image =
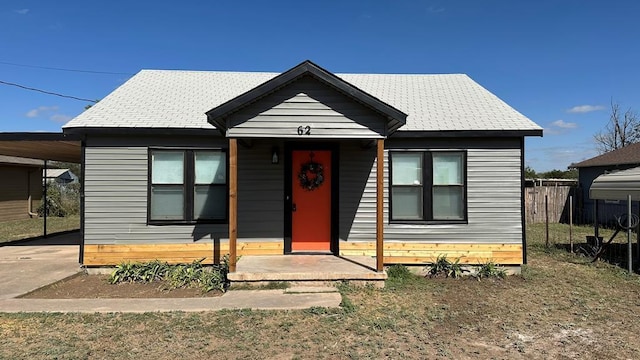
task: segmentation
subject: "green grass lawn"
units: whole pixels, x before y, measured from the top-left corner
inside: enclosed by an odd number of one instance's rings
[[[0,243],[24,239],[43,235],[43,226],[44,222],[43,218],[34,218],[32,219],[17,220],[0,222]],[[80,219],[79,215],[72,215],[64,217],[51,217],[47,218],[47,233],[50,234],[63,231],[79,229],[80,227]]]
[[[220,359],[363,359],[392,358],[423,359],[428,358],[485,359],[633,359],[640,353],[640,278],[604,262],[591,264],[588,258],[571,254],[555,247],[545,248],[539,225],[529,228],[529,264],[524,266],[522,276],[510,276],[506,280],[432,279],[413,276],[389,279],[384,290],[342,286],[343,306],[339,309],[316,308],[303,311],[227,311],[192,314],[179,313],[151,314],[0,314],[0,358],[61,359],[118,359],[125,358],[186,359],[210,357]],[[555,237],[560,242],[567,231],[567,226],[555,225],[551,228]],[[589,228],[578,230],[588,234]]]

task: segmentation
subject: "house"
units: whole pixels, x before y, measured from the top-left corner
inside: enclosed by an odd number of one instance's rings
[[[465,75],[333,74],[308,60],[281,73],[143,70],[92,107],[63,126],[63,133],[83,138],[84,200],[82,263],[88,266],[112,265],[125,260],[162,260],[177,263],[202,258],[209,263],[229,252],[234,272],[236,256],[313,253],[375,256],[377,271],[385,264],[433,262],[439,254],[473,264],[493,260],[502,264],[520,265],[526,262],[523,201],[524,187],[524,136],[542,136],[541,128]]]
[[[598,176],[640,166],[640,143],[628,145],[622,148],[608,152],[586,160],[570,165],[570,168],[578,168],[578,180],[581,191],[580,214],[579,219],[583,219],[583,223],[593,223],[594,219],[594,214],[596,203],[599,222],[603,224],[611,224],[615,221],[615,217],[626,212],[626,202],[615,199],[605,200],[594,200],[589,197],[589,191],[593,182]],[[633,206],[637,210],[637,204]]]
[[[0,155],[0,191],[0,221],[27,219],[31,217],[37,217],[36,209],[38,206],[42,197],[42,182],[41,175],[44,162],[41,160]]]
[[[46,169],[44,174],[47,182],[54,182],[58,184],[64,185],[66,184],[77,183],[78,179],[76,175],[69,169]]]

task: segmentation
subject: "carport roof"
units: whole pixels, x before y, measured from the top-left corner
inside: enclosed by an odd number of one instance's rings
[[[640,167],[630,169],[602,175],[599,175],[593,182],[589,191],[589,197],[592,199],[615,200],[627,200],[627,196],[631,194],[633,202],[640,200]]]
[[[16,156],[19,157],[37,159],[59,161],[77,163],[81,163],[81,142],[79,137],[75,135],[61,133],[41,132],[4,132],[0,134],[0,155]]]

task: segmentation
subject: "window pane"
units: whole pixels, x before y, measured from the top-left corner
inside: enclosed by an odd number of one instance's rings
[[[194,219],[225,219],[226,215],[227,194],[225,186],[196,186],[194,190]]]
[[[462,173],[463,175],[462,166],[462,154],[458,153],[433,153],[433,179],[434,185],[463,185]]]
[[[422,187],[392,187],[392,215],[393,219],[418,220],[423,220],[423,207],[422,202],[423,196],[422,191]]]
[[[392,185],[422,185],[422,171],[423,157],[422,153],[393,153],[391,157],[392,159]]]
[[[184,174],[184,152],[180,151],[152,151],[152,184],[183,184]]]
[[[225,153],[218,151],[197,151],[195,154],[195,180],[196,184],[222,184],[226,183],[226,160]]]
[[[433,218],[436,220],[459,219],[464,219],[463,209],[463,187],[452,186],[448,187],[433,187]]]
[[[154,186],[151,187],[150,216],[152,220],[184,220],[184,192],[182,186]]]

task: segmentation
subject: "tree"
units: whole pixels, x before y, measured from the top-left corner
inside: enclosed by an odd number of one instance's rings
[[[629,108],[623,114],[620,109],[620,105],[612,100],[610,118],[605,128],[593,136],[599,152],[604,153],[621,148],[630,144],[636,143],[640,141],[640,121],[638,113]]]
[[[528,166],[526,166],[525,169],[525,178],[529,179],[533,179],[537,178],[537,176],[536,172],[532,167]]]

